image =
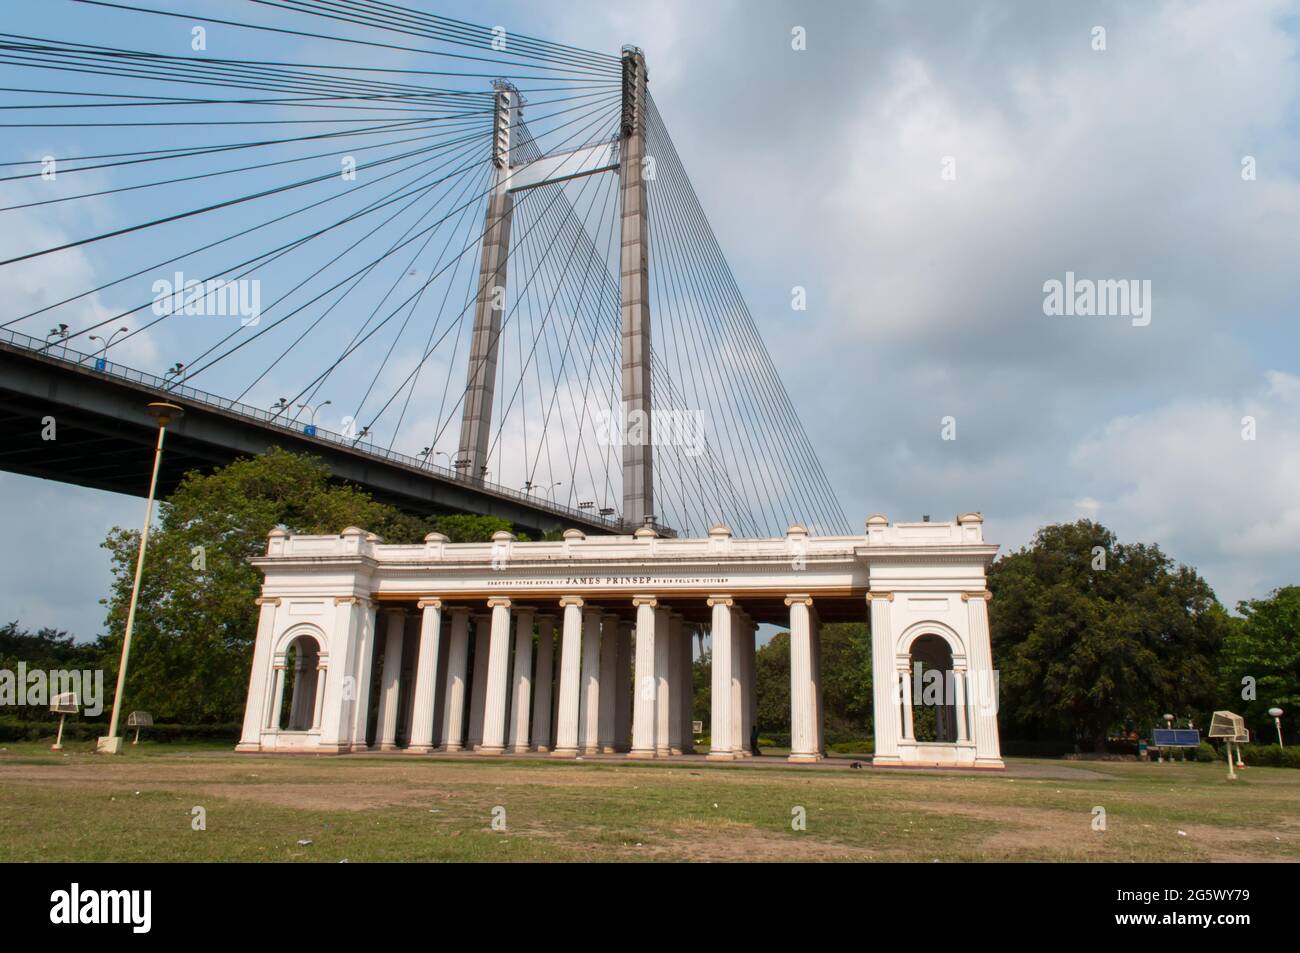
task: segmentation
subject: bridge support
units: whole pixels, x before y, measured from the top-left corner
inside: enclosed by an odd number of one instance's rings
[[[511,131],[519,126],[521,98],[513,86],[497,82],[493,162],[496,167],[496,183],[488,203],[483,238],[478,292],[457,467],[462,474],[473,479],[485,478],[502,313],[504,306],[514,193],[584,176],[617,170],[620,177],[621,420],[623,471],[623,523],[634,528],[654,518],[653,463],[647,201],[645,172],[646,70],[643,52],[626,46],[622,57],[623,77],[621,130],[617,142],[600,143],[512,164]]]
[[[646,73],[644,54],[630,46],[623,51],[622,147],[620,156],[621,250],[620,275],[622,358],[621,363],[623,444],[623,520],[637,526],[654,515],[651,397],[651,355],[646,190],[644,174]]]
[[[495,101],[495,131],[492,160],[495,170],[495,183],[487,204],[482,242],[480,269],[459,450],[455,465],[458,472],[473,479],[485,479],[491,429],[501,317],[504,308],[513,206],[513,197],[509,188],[512,131],[520,112],[520,98],[518,92],[504,83],[498,83]]]

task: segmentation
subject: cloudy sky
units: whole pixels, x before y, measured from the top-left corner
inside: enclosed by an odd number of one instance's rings
[[[1227,605],[1300,580],[1300,78],[1300,6],[1284,3],[954,3],[561,3],[430,5],[437,11],[602,51],[633,42],[645,51],[653,94],[844,509],[855,526],[874,511],[901,520],[982,510],[989,539],[1016,549],[1044,523],[1092,516],[1129,541],[1156,541],[1175,559],[1198,567]],[[143,505],[135,500],[0,473],[0,515],[15,543],[0,553],[0,617],[92,637],[100,630],[109,565],[98,545],[112,525],[136,525]],[[1127,316],[1045,315],[1044,282],[1077,277],[1150,281],[1150,324],[1138,326]],[[807,288],[808,310],[791,311],[792,287]],[[59,35],[48,21],[24,32]],[[1254,420],[1254,440],[1242,439],[1246,417]],[[942,439],[951,416],[957,439]],[[807,48],[791,48],[798,27]]]

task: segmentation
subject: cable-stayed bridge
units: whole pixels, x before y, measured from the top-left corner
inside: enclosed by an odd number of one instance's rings
[[[634,47],[600,53],[383,2],[254,0],[217,7],[65,0],[76,21],[13,17],[0,34],[0,122],[8,133],[0,160],[0,280],[7,306],[0,335],[0,468],[68,482],[144,494],[153,428],[143,404],[164,397],[188,409],[169,434],[165,490],[188,468],[205,469],[273,445],[319,454],[335,474],[411,511],[497,513],[534,532],[569,524],[611,533],[646,524],[693,536],[720,522],[742,536],[778,535],[795,520],[818,532],[848,532],[848,524],[761,337],[652,95],[645,55]]]

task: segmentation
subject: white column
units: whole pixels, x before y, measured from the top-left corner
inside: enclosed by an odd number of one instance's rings
[[[615,753],[615,732],[618,637],[619,617],[613,613],[601,616],[600,653],[600,678],[598,744],[602,753]]]
[[[516,753],[528,752],[529,748],[529,719],[531,704],[532,676],[533,624],[534,615],[532,609],[520,609],[516,614],[516,628],[514,654],[514,668],[511,713],[511,725],[509,735],[509,748]]]
[[[561,656],[561,669],[558,687],[557,730],[556,745],[551,754],[555,757],[575,757],[578,752],[578,734],[580,699],[580,657],[582,650],[582,614],[583,600],[576,596],[566,596],[559,602],[563,609],[563,622]]]
[[[387,619],[387,633],[381,682],[378,717],[379,729],[378,746],[380,750],[390,751],[395,749],[400,695],[400,679],[404,637],[405,613],[400,610],[391,610],[386,613]]]
[[[729,596],[714,596],[707,601],[712,610],[711,640],[712,666],[711,684],[710,751],[707,757],[711,760],[733,760],[732,733],[733,706],[732,701],[732,608],[733,602]]]
[[[339,597],[334,600],[332,624],[328,624],[328,644],[333,650],[332,657],[334,676],[325,681],[326,694],[319,743],[322,750],[340,752],[350,750],[354,722],[358,656],[356,641],[361,637],[363,610],[359,600],[352,597]]]
[[[745,722],[745,714],[748,708],[746,686],[745,663],[748,653],[745,648],[745,642],[748,624],[744,611],[738,608],[733,612],[732,631],[732,749],[734,758],[744,758],[749,756],[749,734]]]
[[[436,694],[437,668],[441,637],[441,601],[434,597],[419,600],[418,606],[421,611],[421,627],[414,683],[411,736],[406,751],[410,753],[430,753],[433,749],[434,707]]]
[[[324,697],[327,679],[327,666],[318,660],[315,674],[316,682],[316,687],[313,717],[311,727],[313,731],[320,731],[322,722],[324,703]]]
[[[627,753],[630,749],[632,698],[632,650],[634,624],[622,621],[617,628],[617,641],[615,689],[615,751]]]
[[[467,683],[469,610],[463,607],[454,607],[449,610],[451,618],[450,637],[444,695],[444,709],[442,747],[449,752],[460,751],[464,744],[464,718]]]
[[[586,607],[583,611],[583,634],[581,666],[581,690],[579,718],[581,747],[584,754],[599,754],[600,678],[600,660],[601,648],[600,613],[596,607]]]
[[[806,595],[791,595],[785,599],[785,604],[790,607],[791,737],[791,751],[788,760],[795,763],[806,763],[821,760],[814,724],[816,716],[815,686],[813,680],[812,630],[810,614],[811,598]]]
[[[870,624],[872,648],[874,763],[896,763],[900,760],[898,746],[901,735],[901,686],[897,679],[894,644],[895,638],[891,625],[892,593],[873,592],[866,595],[870,613]]]
[[[668,719],[668,743],[671,755],[679,755],[684,752],[683,731],[683,711],[682,700],[687,691],[681,661],[684,650],[683,641],[683,624],[681,614],[674,612],[669,616],[668,647],[668,676],[670,701]]]
[[[968,655],[971,679],[969,704],[971,708],[977,765],[996,767],[1003,766],[997,720],[998,684],[992,661],[987,609],[991,593],[962,594],[968,608]]]
[[[968,741],[968,714],[966,706],[966,693],[965,689],[966,671],[964,666],[954,666],[952,675],[953,679],[956,731],[956,739],[958,743],[964,743]]]
[[[373,602],[357,598],[357,605],[359,609],[358,626],[355,694],[356,698],[353,714],[354,718],[351,741],[351,750],[355,752],[367,750],[369,702],[377,635],[377,608]]]
[[[671,753],[671,724],[672,696],[670,680],[672,654],[671,649],[671,611],[665,607],[659,607],[655,611],[654,667],[656,692],[655,701],[656,710],[655,749],[656,757],[668,757]]]
[[[488,666],[490,658],[490,641],[491,615],[473,615],[474,637],[474,669],[469,704],[469,747],[476,752],[482,746]]]
[[[293,685],[290,703],[290,714],[289,721],[287,726],[289,730],[303,730],[306,726],[307,714],[304,710],[309,694],[305,684],[305,673],[307,666],[307,662],[302,652],[298,650],[295,654],[293,665]],[[314,670],[312,677],[314,682]]]
[[[905,659],[900,656],[897,665],[902,691],[903,740],[915,741],[911,666],[910,656]]]
[[[682,753],[694,753],[693,741],[694,685],[693,654],[695,626],[684,626],[680,646],[679,664],[681,668],[680,714],[682,729]]]
[[[822,671],[821,620],[814,605],[810,610],[810,621],[812,637],[813,673],[815,708],[814,728],[816,741],[816,751],[825,757],[826,751],[824,711],[823,699],[824,693]]]
[[[656,748],[657,708],[656,696],[657,678],[655,669],[656,653],[656,599],[652,596],[638,596],[632,601],[637,610],[635,642],[635,670],[633,690],[633,713],[631,758],[646,759],[654,757]]]
[[[510,651],[511,601],[506,598],[494,598],[487,602],[492,610],[488,653],[488,667],[486,676],[483,737],[480,753],[487,755],[498,755],[504,751],[506,711],[508,692],[509,655]]]
[[[272,731],[280,731],[280,718],[282,710],[285,687],[287,664],[283,657],[278,657],[274,664],[274,687],[272,707],[269,713],[269,720],[267,726]]]
[[[531,742],[538,752],[548,752],[552,746],[552,692],[554,653],[554,618],[549,615],[540,615],[537,621],[538,634],[536,668],[533,690],[534,694],[532,732]]]
[[[259,608],[259,616],[249,683],[246,706],[238,751],[257,751],[260,747],[261,732],[267,721],[265,707],[266,687],[271,670],[271,659],[275,634],[275,617],[281,599],[270,597],[259,597],[256,601]]]

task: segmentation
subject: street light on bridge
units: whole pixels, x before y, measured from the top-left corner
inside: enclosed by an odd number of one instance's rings
[[[98,335],[90,335],[88,340],[101,342],[102,346],[99,356],[95,359],[95,370],[103,371],[106,367],[108,350],[114,342],[119,334],[129,333],[129,327],[123,326],[114,331],[107,340]]]
[[[167,402],[158,401],[149,403],[147,410],[157,420],[158,430],[151,477],[127,617],[111,718],[108,735],[98,738],[97,751],[115,755],[121,752],[122,740],[118,735],[119,716],[123,697],[130,649],[155,495],[166,429],[169,423],[181,417],[185,411],[180,406]]]

